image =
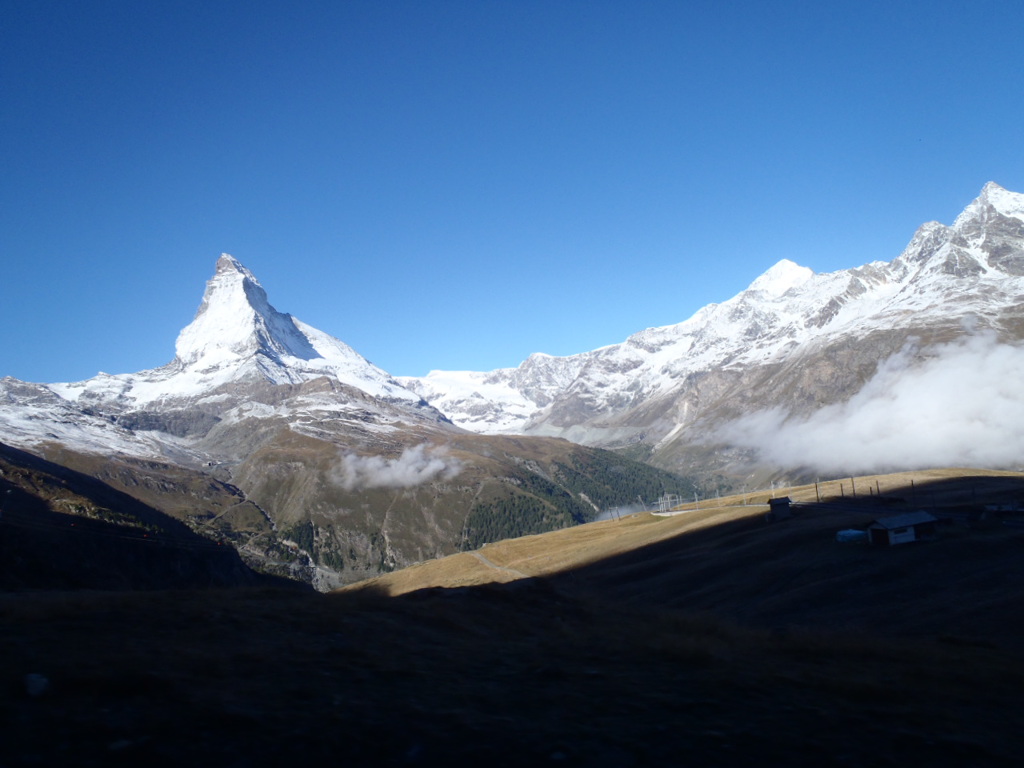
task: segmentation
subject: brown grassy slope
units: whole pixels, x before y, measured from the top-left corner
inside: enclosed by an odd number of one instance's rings
[[[943,636],[1024,647],[1024,557],[1024,529],[1003,526],[997,521],[969,526],[964,517],[971,508],[980,509],[987,503],[1024,502],[1024,474],[967,470],[936,470],[839,481],[776,491],[797,501],[832,501],[821,508],[799,510],[792,519],[770,524],[764,521],[765,505],[739,506],[768,500],[765,492],[686,505],[682,513],[668,518],[646,514],[488,545],[475,556],[469,553],[421,564],[365,583],[393,595],[430,587],[452,587],[542,577],[561,592],[632,605],[667,606],[694,612],[706,612],[759,627],[847,627],[892,635]],[[834,541],[836,530],[866,526],[871,520],[911,508],[926,508],[964,518],[940,529],[937,540],[892,548],[839,545]],[[878,507],[876,489],[895,503]]]

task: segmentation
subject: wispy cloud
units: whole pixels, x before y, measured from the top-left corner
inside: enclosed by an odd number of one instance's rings
[[[729,424],[719,435],[732,444],[757,449],[763,459],[786,467],[809,466],[824,472],[866,472],[940,466],[1012,467],[1024,463],[1024,347],[999,342],[994,332],[973,333],[957,341],[920,349],[911,343],[881,364],[872,379],[848,402],[830,405],[805,418],[792,417],[779,408],[753,413]]]
[[[429,447],[426,443],[404,450],[399,457],[390,459],[379,456],[361,456],[351,453],[343,454],[339,465],[333,474],[334,480],[348,491],[364,490],[374,488],[405,488],[419,485],[436,480],[451,480],[462,471],[462,462],[449,455],[444,447]]]
[[[645,507],[639,504],[627,505],[603,510],[594,518],[594,522],[616,519],[645,511]]]

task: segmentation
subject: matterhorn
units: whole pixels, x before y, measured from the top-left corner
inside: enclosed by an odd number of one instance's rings
[[[494,538],[543,531],[592,519],[601,511],[590,499],[626,502],[648,487],[688,486],[680,479],[638,463],[628,476],[609,474],[606,467],[621,460],[604,452],[551,438],[479,436],[462,428],[340,340],[275,309],[257,278],[233,256],[222,254],[192,322],[178,334],[173,360],[153,370],[96,377],[75,383],[35,384],[8,378],[0,381],[0,427],[8,444],[93,477],[187,523],[197,533],[235,546],[249,565],[258,570],[306,581],[323,590],[413,562],[449,554]]]

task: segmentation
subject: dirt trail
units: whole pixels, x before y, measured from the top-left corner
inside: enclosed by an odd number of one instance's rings
[[[477,551],[469,552],[483,564],[493,569],[506,572],[514,575],[520,578],[529,578],[527,575],[517,570],[496,564]]]

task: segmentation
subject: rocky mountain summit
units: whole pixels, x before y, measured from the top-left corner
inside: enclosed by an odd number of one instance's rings
[[[847,402],[880,370],[880,366],[916,339],[917,351],[910,356],[921,361],[939,344],[989,329],[1002,344],[1013,344],[1021,337],[1024,283],[1024,197],[990,182],[949,227],[934,221],[920,227],[901,255],[889,262],[874,261],[856,268],[821,275],[787,260],[780,261],[738,295],[722,303],[708,305],[680,324],[646,329],[617,344],[569,357],[532,356],[517,368],[483,372],[434,371],[422,378],[400,380],[461,426],[483,433],[513,433],[560,436],[585,444],[628,449],[661,467],[719,475],[721,482],[732,485],[760,467],[776,472],[800,469],[749,451],[770,442],[768,434],[751,441],[725,427],[741,416],[770,411],[779,415],[775,424],[806,417],[829,405]]]

